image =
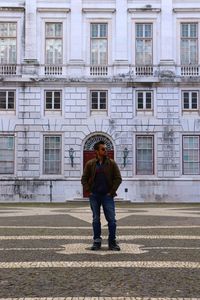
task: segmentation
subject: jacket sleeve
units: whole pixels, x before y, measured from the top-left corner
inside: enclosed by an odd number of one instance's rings
[[[122,179],[119,168],[115,162],[114,160],[113,163],[113,184],[111,189],[110,194],[115,196],[116,195],[116,191],[121,183],[122,181]]]
[[[82,184],[84,189],[86,189],[84,190],[88,192],[90,191],[90,187],[89,182],[91,176],[90,172],[91,174],[91,169],[89,163],[86,163],[81,179],[81,184]]]

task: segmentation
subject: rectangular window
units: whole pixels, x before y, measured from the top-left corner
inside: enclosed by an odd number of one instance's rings
[[[199,155],[200,155],[199,150],[199,145],[200,145],[199,141],[200,137],[198,136],[184,136],[183,139],[183,174],[186,175],[199,175],[200,173],[199,166],[200,162]]]
[[[0,136],[0,174],[13,174],[14,172],[14,137],[12,136]]]
[[[107,65],[108,57],[107,59],[108,37],[108,32],[107,34],[108,28],[106,27],[108,27],[106,23],[94,23],[92,24],[91,25],[91,32],[90,37],[91,35],[91,64],[94,65]]]
[[[152,24],[143,24],[140,23],[136,24],[136,58],[135,56],[136,65],[152,65],[153,61],[152,57],[154,56],[152,54],[153,50],[153,44],[152,31],[153,33],[152,27],[153,29]]]
[[[0,90],[0,110],[15,110],[15,91],[10,91],[12,90],[7,91],[3,90]]]
[[[193,64],[191,65],[198,64],[198,30],[197,23],[182,23],[181,26],[181,63],[182,65],[186,65]]]
[[[61,91],[45,91],[45,109],[48,110],[61,110]]]
[[[46,64],[52,64],[57,65],[62,64],[63,60],[63,34],[62,23],[46,23],[45,31],[46,45],[46,54],[45,56],[46,60]]]
[[[136,174],[139,175],[153,175],[154,173],[154,140],[153,136],[136,136]]]
[[[61,136],[57,135],[59,136],[44,136],[44,174],[61,174],[61,146],[62,148],[61,141]]]
[[[91,91],[91,110],[105,110],[103,111],[107,110],[107,91]]]
[[[137,110],[152,110],[153,104],[152,106],[153,96],[153,92],[151,91],[137,91],[136,94],[136,104]]]
[[[183,109],[186,110],[197,110],[198,108],[198,104],[199,100],[198,99],[198,92],[196,91],[183,91],[182,94]]]
[[[12,22],[6,23],[0,22],[0,64],[16,64],[17,60],[17,24],[15,23],[10,23]]]

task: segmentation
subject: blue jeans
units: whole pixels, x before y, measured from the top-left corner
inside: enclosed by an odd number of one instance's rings
[[[105,195],[94,194],[90,195],[90,205],[93,215],[93,220],[92,224],[93,226],[93,232],[94,236],[93,237],[94,241],[99,242],[101,241],[101,226],[100,217],[101,205],[102,205],[105,217],[108,223],[109,236],[108,239],[110,241],[114,241],[116,238],[116,228],[115,209],[115,205],[114,200],[112,196],[106,195]]]

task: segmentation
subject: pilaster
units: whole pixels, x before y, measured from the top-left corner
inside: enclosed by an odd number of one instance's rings
[[[36,45],[37,45],[36,34],[36,0],[26,0],[25,15],[25,29],[26,27],[25,34],[25,57],[24,61],[28,63],[29,61],[34,62],[38,61],[37,60]]]
[[[174,67],[173,47],[173,42],[172,38],[173,34],[173,9],[172,11],[173,5],[173,0],[162,0],[161,13],[161,32],[160,36],[161,36],[160,42],[161,42],[161,56],[160,62],[161,70],[167,70],[174,71],[173,65]]]
[[[82,54],[82,9],[82,0],[78,0],[74,1],[72,0],[71,3],[71,18],[70,43],[71,47],[70,52],[70,63],[75,64],[79,64],[81,63],[83,59]]]
[[[128,46],[127,31],[128,33],[127,26],[128,22],[127,17],[127,0],[116,0],[116,38],[115,51],[116,55],[115,56],[115,60],[120,63],[128,62]]]

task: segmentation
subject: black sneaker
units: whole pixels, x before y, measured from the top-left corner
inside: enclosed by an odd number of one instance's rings
[[[100,250],[101,248],[101,242],[94,242],[92,246],[91,245],[91,250],[96,251],[96,250]]]
[[[108,246],[109,246],[109,250],[118,251],[120,251],[121,250],[119,245],[117,244],[115,240],[113,241],[110,242],[110,240]]]

